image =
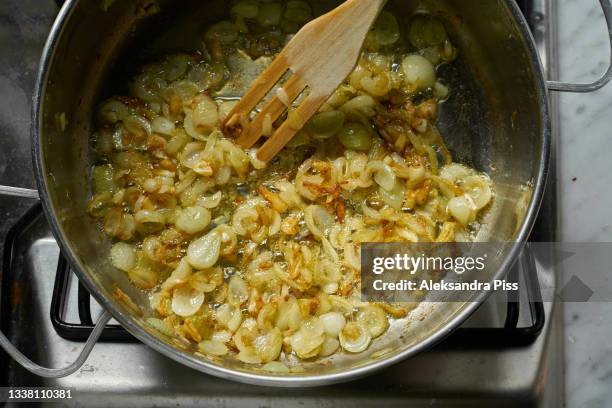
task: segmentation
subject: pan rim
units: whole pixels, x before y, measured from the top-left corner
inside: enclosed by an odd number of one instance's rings
[[[98,288],[92,277],[88,274],[69,243],[56,216],[57,212],[52,199],[45,169],[42,141],[42,121],[45,95],[49,71],[57,45],[61,39],[66,23],[74,11],[79,0],[67,0],[61,9],[45,44],[39,66],[33,97],[31,131],[33,166],[39,193],[46,219],[59,246],[81,281],[100,304],[107,311],[129,332],[144,344],[165,356],[196,370],[221,378],[254,385],[281,387],[319,386],[339,383],[365,377],[406,359],[437,344],[463,323],[491,293],[484,290],[474,302],[470,302],[428,338],[392,356],[341,372],[328,374],[301,376],[276,376],[243,372],[207,362],[183,351],[178,350],[141,328],[132,316],[122,312],[111,299],[107,298]],[[524,221],[517,234],[517,242],[525,242],[533,226],[542,201],[549,171],[551,148],[551,130],[550,105],[542,64],[527,22],[515,0],[504,0],[503,3],[514,20],[527,46],[537,85],[539,112],[541,123],[541,153],[538,170],[533,183],[533,193]],[[503,276],[516,260],[520,246],[514,245],[495,274],[494,279]]]

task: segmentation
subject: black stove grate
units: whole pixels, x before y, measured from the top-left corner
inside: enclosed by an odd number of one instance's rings
[[[438,347],[451,348],[480,349],[523,347],[534,342],[542,330],[545,320],[544,308],[541,301],[529,301],[528,308],[530,326],[518,327],[521,310],[518,294],[514,293],[508,300],[504,327],[481,327],[477,328],[461,327],[450,334]],[[57,334],[70,341],[83,341],[87,339],[94,326],[91,310],[91,296],[85,287],[79,282],[78,286],[77,301],[79,322],[69,322],[64,318],[69,299],[70,280],[75,277],[66,258],[61,253],[58,262],[50,311],[50,317]],[[36,218],[42,216],[42,206],[36,205],[19,220],[8,233],[4,247],[2,283],[3,293],[2,316],[10,316],[8,283],[13,272],[13,258],[19,256],[16,250],[16,244],[21,231],[25,230]],[[541,299],[534,258],[522,258],[521,268],[516,265],[509,273],[507,279],[514,282],[519,282],[519,291],[526,291],[527,299]],[[103,332],[99,341],[106,342],[135,342],[139,341],[118,324],[109,324]],[[519,270],[523,271],[523,279],[519,279]]]

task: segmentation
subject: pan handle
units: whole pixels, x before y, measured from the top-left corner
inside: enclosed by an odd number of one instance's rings
[[[109,313],[105,311],[100,317],[89,337],[85,343],[80,353],[74,362],[67,366],[62,368],[51,368],[43,367],[35,363],[19,351],[0,330],[0,345],[17,363],[30,372],[41,377],[50,378],[61,378],[72,374],[82,367],[111,317]]]
[[[0,185],[0,196],[13,196],[17,197],[35,199],[39,199],[39,194],[37,190],[17,187],[6,186]]]
[[[551,81],[547,81],[547,86],[550,91],[568,92],[575,93],[588,93],[593,92],[602,88],[612,80],[612,3],[608,0],[599,0],[603,11],[607,26],[608,34],[610,42],[610,53],[611,51],[610,61],[606,73],[598,80],[589,84],[579,84]]]

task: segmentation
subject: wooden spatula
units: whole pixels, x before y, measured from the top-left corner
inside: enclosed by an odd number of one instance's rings
[[[280,117],[294,100],[307,88],[308,95],[268,139],[257,152],[257,159],[267,162],[275,156],[316,112],[352,71],[357,63],[364,40],[370,28],[387,0],[347,0],[337,8],[305,25],[291,40],[271,64],[254,82],[249,90],[229,114],[224,125],[225,129],[240,128],[241,132],[236,142],[244,148],[251,148],[262,135],[264,124],[268,127]],[[292,74],[277,94],[262,109],[252,121],[248,121],[249,114],[285,74],[289,69]]]

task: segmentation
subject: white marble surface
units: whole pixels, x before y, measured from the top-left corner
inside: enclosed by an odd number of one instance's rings
[[[593,94],[581,95],[562,95],[561,100],[561,136],[558,161],[559,177],[561,240],[572,242],[612,241],[612,162],[609,157],[612,150],[612,83],[604,89]],[[612,303],[564,304],[565,321],[566,405],[571,408],[602,408],[612,407]],[[596,0],[560,0],[559,5],[560,16],[561,78],[568,81],[586,81],[596,78],[604,70],[609,59],[608,46],[603,15]]]

